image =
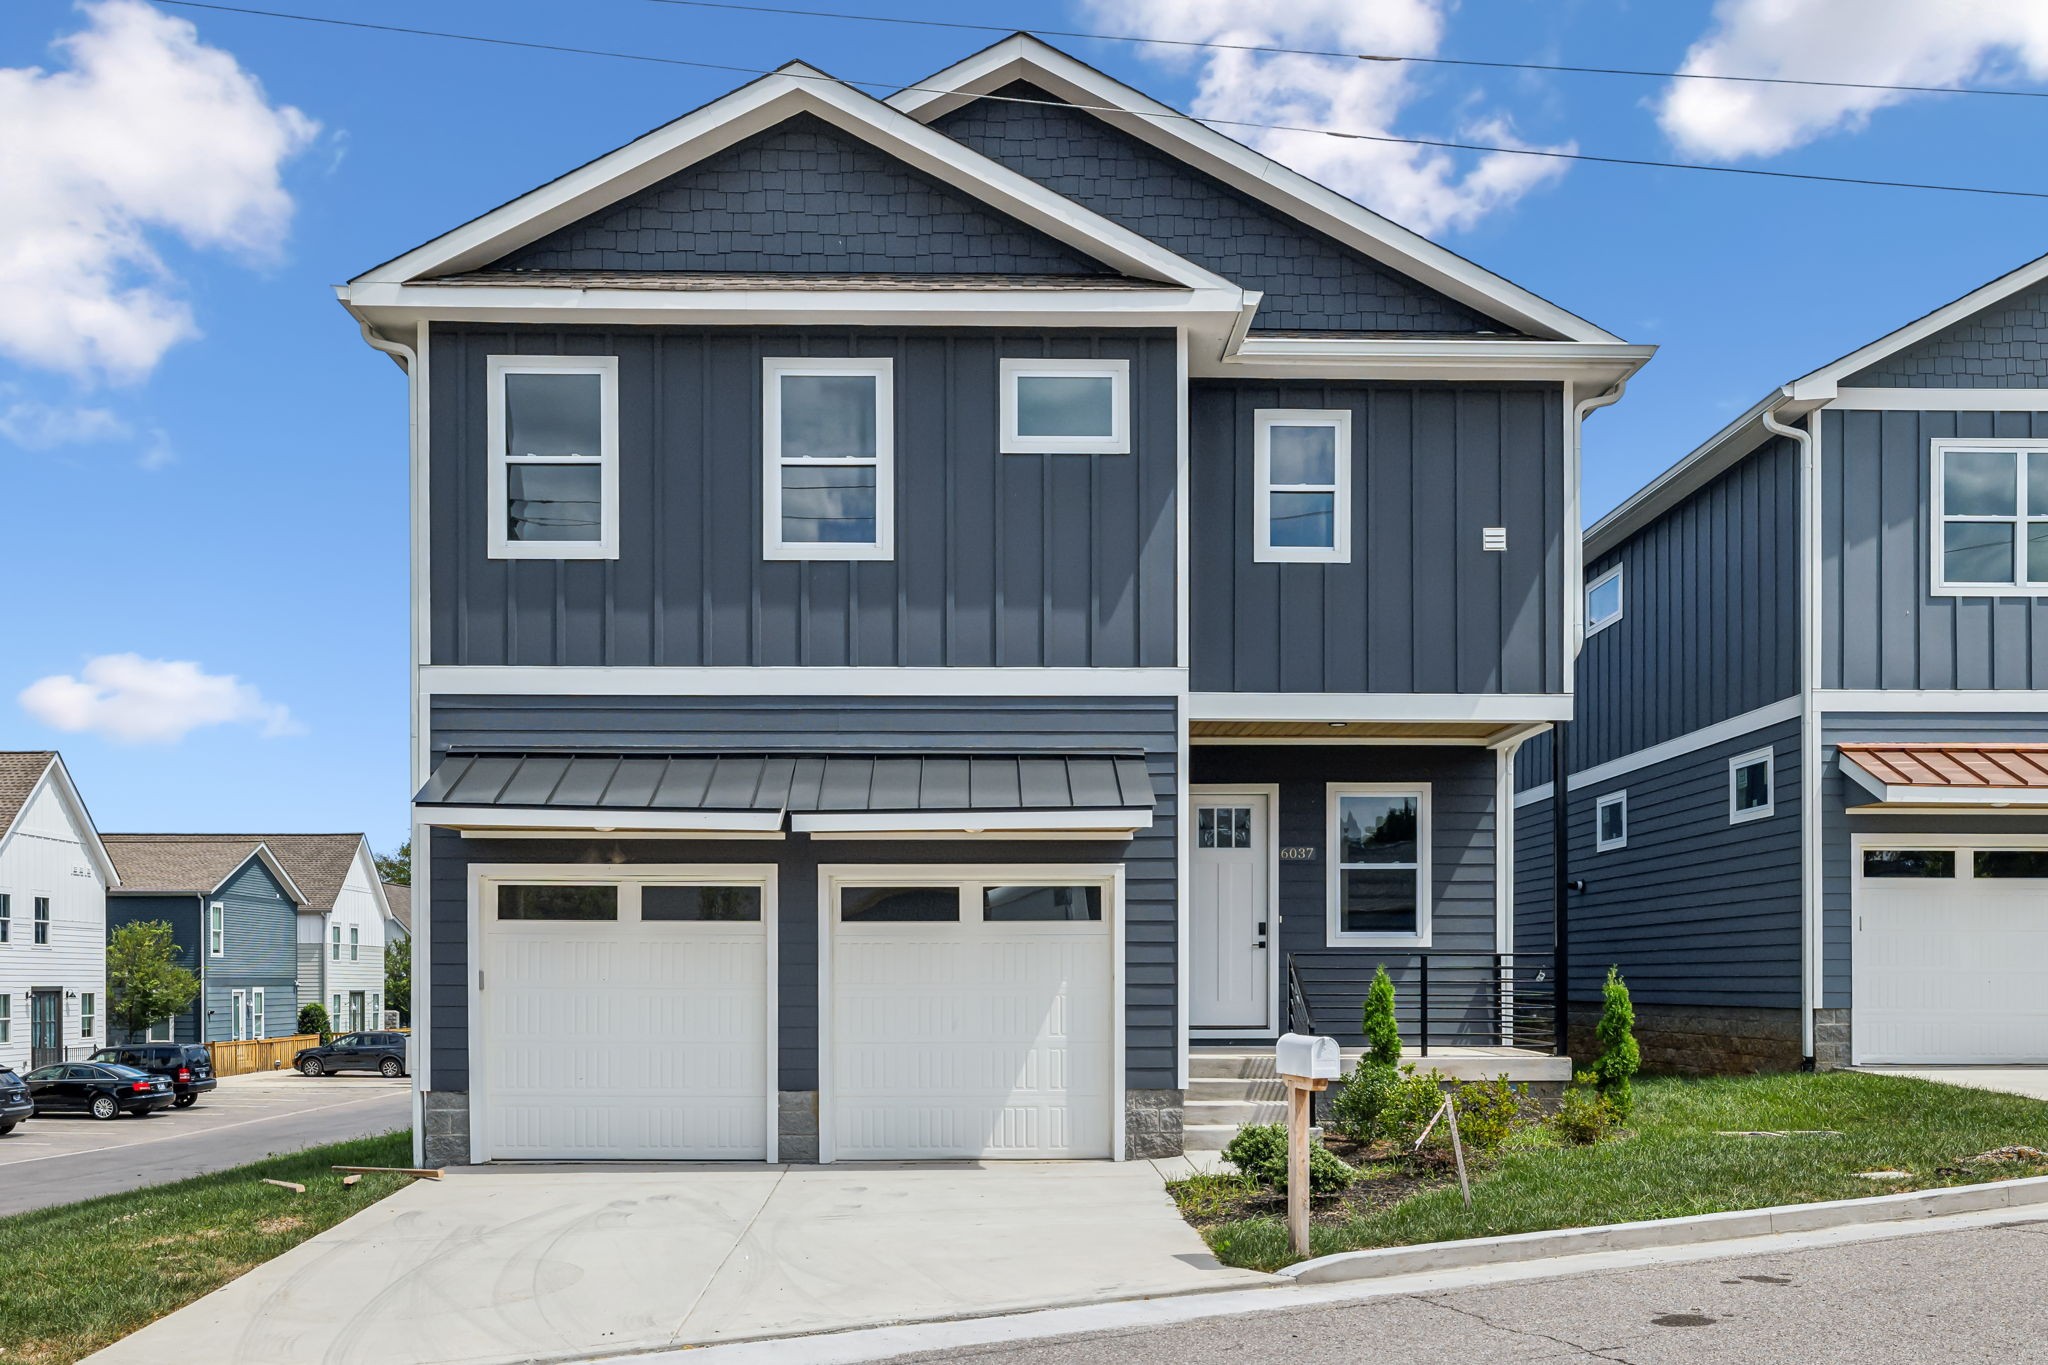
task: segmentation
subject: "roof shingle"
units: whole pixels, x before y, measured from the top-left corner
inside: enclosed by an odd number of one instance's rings
[[[364,836],[359,833],[305,834],[107,834],[102,836],[121,876],[123,892],[202,894],[214,889],[261,845],[266,847],[307,899],[309,909],[331,910]]]
[[[57,757],[56,751],[0,751],[0,833],[10,828],[39,781]]]

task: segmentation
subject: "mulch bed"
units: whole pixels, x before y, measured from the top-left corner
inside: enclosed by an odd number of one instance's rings
[[[1357,1216],[1389,1207],[1416,1195],[1457,1183],[1455,1163],[1449,1152],[1409,1153],[1384,1142],[1363,1147],[1331,1134],[1325,1145],[1349,1164],[1368,1168],[1342,1195],[1312,1199],[1311,1223],[1341,1225]],[[1286,1195],[1264,1188],[1249,1188],[1233,1196],[1213,1197],[1200,1210],[1182,1208],[1189,1222],[1198,1229],[1249,1218],[1286,1216]],[[1468,1152],[1468,1166],[1476,1175],[1477,1159]]]

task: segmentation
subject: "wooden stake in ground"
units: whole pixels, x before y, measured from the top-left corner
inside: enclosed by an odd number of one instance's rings
[[[436,1168],[406,1168],[336,1165],[329,1168],[335,1171],[349,1173],[393,1173],[428,1179],[439,1180],[443,1177],[443,1170]]]
[[[1288,1096],[1288,1182],[1287,1203],[1290,1240],[1296,1254],[1306,1258],[1309,1254],[1310,1170],[1310,1132],[1313,1123],[1312,1110],[1314,1094],[1327,1088],[1329,1080],[1282,1074]]]
[[[1422,1131],[1415,1144],[1415,1150],[1419,1151],[1438,1121],[1447,1119],[1453,1145],[1459,1183],[1465,1208],[1469,1211],[1472,1205],[1466,1166],[1454,1103],[1451,1097],[1447,1095],[1439,1109]]]
[[[263,1178],[262,1183],[286,1189],[299,1194],[305,1193],[306,1187],[300,1183],[268,1178]]]
[[[361,1174],[349,1174],[344,1176],[342,1183],[344,1188],[352,1187],[361,1181],[363,1177]]]

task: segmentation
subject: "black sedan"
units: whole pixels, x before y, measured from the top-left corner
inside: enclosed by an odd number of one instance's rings
[[[0,1066],[0,1135],[5,1135],[25,1119],[35,1114],[35,1105],[24,1082],[16,1073],[9,1069]]]
[[[96,1063],[58,1063],[35,1069],[25,1077],[36,1114],[83,1112],[102,1120],[111,1120],[126,1112],[144,1116],[172,1106],[175,1098],[172,1082],[126,1066]]]
[[[407,1035],[394,1032],[370,1031],[339,1036],[322,1046],[302,1050],[295,1054],[294,1065],[305,1076],[319,1076],[345,1070],[374,1071],[390,1079],[407,1074]]]

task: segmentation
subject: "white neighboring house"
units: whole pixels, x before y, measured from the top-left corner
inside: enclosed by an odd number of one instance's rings
[[[391,908],[366,837],[358,833],[335,834],[268,834],[259,836],[285,866],[306,898],[298,917],[298,997],[301,1004],[318,1000],[327,1006],[331,1028],[338,1032],[380,1027],[384,1000],[384,947]]]
[[[409,885],[389,882],[385,882],[382,887],[389,909],[385,922],[385,934],[387,943],[410,939],[412,920],[411,889]]]
[[[119,878],[60,757],[55,751],[0,752],[0,1067],[18,1069],[86,1055],[105,1040],[106,892]]]

